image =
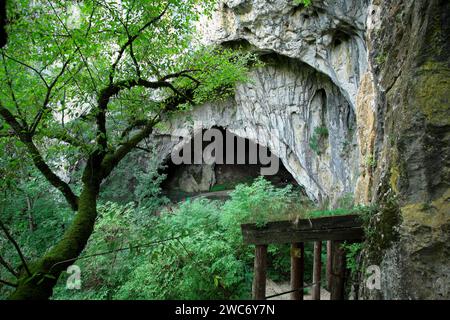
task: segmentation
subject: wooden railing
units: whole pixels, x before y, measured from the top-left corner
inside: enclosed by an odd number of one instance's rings
[[[339,300],[344,298],[345,268],[345,253],[341,243],[345,241],[359,241],[363,239],[364,234],[361,221],[357,215],[343,215],[308,219],[303,219],[295,221],[283,221],[269,222],[262,227],[255,224],[245,224],[241,225],[242,232],[245,244],[255,244],[254,276],[252,292],[253,299],[262,300],[266,298],[266,284],[267,250],[269,244],[291,243],[291,300],[303,300],[304,272],[304,242],[314,241],[314,255],[313,276],[312,299],[320,300],[320,288],[322,263],[321,259],[322,241],[327,241],[327,278],[331,300]]]

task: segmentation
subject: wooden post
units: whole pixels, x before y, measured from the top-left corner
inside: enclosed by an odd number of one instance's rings
[[[330,239],[328,242],[327,240],[327,250],[326,273],[327,289],[330,290],[331,286],[331,282],[332,264],[332,247]]]
[[[342,247],[342,241],[332,241],[331,245],[333,254],[332,255],[331,281],[330,294],[330,300],[344,300],[344,291],[345,269],[345,253]]]
[[[304,278],[304,243],[292,243],[291,246],[291,290],[298,290],[291,293],[291,300],[303,300],[304,296],[303,294]],[[299,290],[297,289],[302,288]]]
[[[264,300],[266,292],[266,276],[267,254],[267,245],[257,245],[255,248],[254,271],[254,275],[252,293],[252,298],[255,300]]]
[[[312,296],[312,300],[320,300],[320,290],[321,284],[320,286],[321,278],[322,263],[321,259],[322,243],[321,241],[316,241],[314,244],[314,252],[313,273],[313,281]]]

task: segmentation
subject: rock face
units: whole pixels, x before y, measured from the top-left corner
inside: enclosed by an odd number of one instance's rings
[[[277,52],[281,55],[302,61],[328,76],[331,81],[340,89],[347,100],[354,106],[356,95],[361,77],[367,66],[366,51],[364,37],[368,1],[362,0],[348,0],[326,1],[315,0],[311,7],[305,7],[300,4],[296,6],[292,0],[236,0],[232,1],[223,1],[221,10],[214,16],[215,23],[208,27],[210,41],[223,43],[244,40],[248,42],[261,51]]]
[[[377,212],[369,219],[370,230],[365,251],[364,266],[375,264],[381,267],[381,290],[369,290],[364,284],[360,288],[360,298],[415,299],[450,298],[450,192],[449,188],[450,76],[450,2],[446,0],[312,0],[312,6],[295,5],[291,0],[228,0],[221,3],[212,20],[202,22],[205,40],[230,46],[243,45],[259,53],[267,61],[266,65],[252,72],[252,82],[237,86],[235,97],[228,101],[200,106],[182,117],[172,120],[154,136],[160,156],[167,157],[178,142],[168,136],[177,130],[190,137],[197,132],[193,123],[200,120],[205,127],[220,126],[237,135],[268,147],[281,159],[284,165],[311,198],[320,201],[331,199],[331,205],[347,193],[353,193],[357,202],[377,204]]]
[[[339,89],[325,76],[303,63],[291,59],[274,56],[266,66],[252,72],[252,82],[237,86],[235,99],[222,103],[211,103],[196,108],[188,114],[190,121],[185,118],[175,119],[158,132],[157,136],[167,138],[151,140],[160,142],[157,147],[161,156],[167,157],[178,140],[169,139],[169,134],[191,137],[199,132],[194,126],[199,122],[206,128],[219,126],[240,137],[248,139],[271,150],[283,163],[286,168],[300,184],[304,186],[307,193],[311,198],[317,200],[327,198],[333,200],[347,193],[353,193],[356,180],[358,167],[356,140],[356,119],[354,111]],[[311,146],[311,140],[314,135],[318,145]],[[317,133],[318,128],[325,132]]]
[[[373,1],[370,14],[372,20],[368,26],[368,47],[375,92],[375,119],[374,154],[378,164],[371,174],[372,184],[367,197],[381,206],[371,226],[390,240],[379,243],[382,249],[373,263],[382,263],[382,292],[363,292],[366,297],[401,299],[450,299],[450,199],[449,180],[450,98],[450,5],[449,1],[429,0],[404,1],[392,0],[388,1]],[[385,221],[384,225],[376,221]]]

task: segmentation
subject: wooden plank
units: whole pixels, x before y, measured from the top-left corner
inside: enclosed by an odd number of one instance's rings
[[[254,271],[254,275],[252,292],[252,296],[254,300],[264,300],[266,292],[266,277],[267,255],[267,245],[259,245],[255,248]]]
[[[283,221],[271,222],[260,228],[254,224],[248,224],[240,225],[245,243],[252,244],[289,243],[311,241],[340,240],[358,240],[362,239],[364,235],[361,220],[355,215],[348,215],[344,216],[327,217],[311,219],[302,219],[295,223],[291,221]]]
[[[342,247],[342,241],[332,241],[331,245],[332,249],[332,259],[331,274],[330,278],[331,282],[330,291],[330,299],[333,300],[344,300],[345,267],[345,253]]]
[[[298,290],[291,293],[291,300],[303,300],[304,298],[303,290],[304,282],[304,243],[291,243],[291,278],[290,280],[291,290]]]
[[[326,265],[327,289],[330,290],[331,285],[331,281],[332,263],[332,243],[331,241],[327,241],[327,256]]]
[[[302,219],[295,221],[278,221],[268,222],[265,226],[261,227],[256,226],[256,224],[244,224],[245,228],[263,230],[269,227],[274,228],[280,230],[286,229],[291,230],[293,229],[298,230],[308,230],[315,229],[313,230],[336,228],[341,228],[361,226],[361,221],[358,215],[348,215],[332,216],[316,218],[306,219]]]
[[[276,231],[276,230],[264,232],[259,232],[255,230],[242,230],[244,242],[247,244],[253,244],[257,245],[262,244],[278,244],[296,242],[318,241],[335,240],[359,240],[363,238],[364,234],[363,228],[358,227],[353,228],[349,228],[320,230],[302,231],[293,230],[289,231]]]
[[[313,279],[312,296],[312,300],[320,300],[320,288],[322,265],[321,257],[322,247],[322,242],[317,240],[314,244],[314,251],[313,272]]]

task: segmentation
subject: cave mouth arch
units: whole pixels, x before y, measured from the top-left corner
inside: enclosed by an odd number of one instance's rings
[[[186,150],[191,153],[187,158],[191,159],[190,163],[175,164],[170,154],[163,163],[163,168],[159,171],[167,176],[161,185],[162,193],[172,201],[177,202],[187,198],[201,195],[207,198],[225,200],[228,196],[228,191],[234,189],[236,185],[244,183],[249,184],[262,175],[276,187],[284,187],[292,184],[296,189],[303,190],[303,188],[285,167],[280,159],[273,154],[270,150],[246,138],[240,137],[221,127],[216,127],[205,129],[190,138],[178,155],[183,156]],[[207,141],[202,139],[207,131],[215,128],[225,139],[232,139],[233,143],[232,156],[226,142],[212,152],[214,161],[208,163],[194,164],[195,145],[197,137],[201,143],[202,152],[217,140],[213,137]],[[271,164],[267,163],[267,156],[277,161],[277,171],[273,174],[262,174]],[[265,156],[261,157],[264,152]]]

